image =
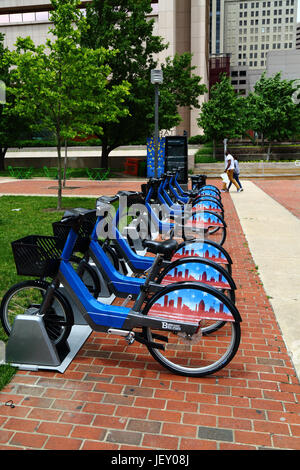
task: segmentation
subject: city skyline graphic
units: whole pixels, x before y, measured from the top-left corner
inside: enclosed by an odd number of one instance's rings
[[[193,323],[197,323],[202,319],[207,319],[227,321],[235,321],[231,313],[225,304],[209,293],[194,289],[179,289],[170,292],[158,299],[158,300],[150,309],[148,313],[149,316],[161,317],[169,321],[184,321]]]
[[[180,264],[169,271],[164,277],[161,283],[165,285],[176,282],[201,282],[214,287],[219,288],[226,289],[230,289],[230,286],[227,281],[225,277],[216,269],[208,265],[197,262],[191,262],[187,263]]]
[[[188,219],[186,226],[189,226],[196,225],[203,228],[214,226],[212,227],[223,227],[223,225],[219,218],[214,215],[215,214],[208,213],[204,211],[205,212],[200,212],[192,215],[192,217]]]
[[[208,259],[221,264],[229,264],[224,254],[217,248],[204,242],[200,242],[198,243],[192,243],[184,246],[177,251],[174,255],[172,259],[173,260],[184,258],[190,256],[194,257],[198,257]]]
[[[222,211],[217,204],[211,201],[206,201],[208,202],[203,202],[199,203],[192,207],[193,212],[194,211],[203,210],[208,210],[214,212],[219,212],[221,213]]]

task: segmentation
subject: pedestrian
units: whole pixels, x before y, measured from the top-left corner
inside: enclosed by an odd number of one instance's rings
[[[243,191],[243,188],[241,183],[239,179],[239,176],[240,172],[238,159],[235,156],[234,158],[234,166],[233,177],[238,184],[240,188],[241,191]],[[227,188],[229,192],[229,190],[231,186],[232,183],[231,180]]]
[[[233,183],[239,193],[242,190],[234,178],[233,174],[234,170],[234,157],[227,151],[226,150],[225,163],[225,173],[227,173],[230,182],[229,187],[231,183]],[[228,192],[229,188],[227,190],[227,186],[225,182],[223,184],[223,188],[220,190],[223,192]]]

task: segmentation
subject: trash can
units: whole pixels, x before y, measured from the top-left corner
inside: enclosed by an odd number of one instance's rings
[[[145,160],[139,160],[138,171],[138,176],[145,177],[146,175],[146,168],[147,164]]]
[[[198,188],[198,175],[193,175],[192,177],[191,175],[192,189],[193,190],[197,190]]]
[[[127,158],[125,162],[125,174],[128,174],[134,176],[138,176],[139,159],[133,158]]]
[[[202,189],[200,188],[206,185],[206,181],[207,177],[206,175],[195,175],[191,176],[192,186],[192,188],[193,190]]]

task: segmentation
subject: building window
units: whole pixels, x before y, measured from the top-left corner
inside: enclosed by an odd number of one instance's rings
[[[36,12],[36,20],[39,21],[47,21],[49,18],[49,12]]]
[[[35,20],[35,13],[23,13],[23,21],[26,22],[34,22]]]
[[[8,14],[6,15],[0,15],[0,23],[9,23],[9,16]]]
[[[23,22],[22,21],[22,14],[10,14],[10,22],[17,23]]]

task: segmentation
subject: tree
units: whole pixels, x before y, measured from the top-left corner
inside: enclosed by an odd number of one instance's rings
[[[30,135],[29,123],[25,120],[17,115],[9,114],[7,106],[4,103],[0,105],[0,170],[4,170],[4,159],[8,148],[12,146],[18,146],[21,139],[26,139]],[[4,47],[4,35],[0,33],[0,79],[5,89],[6,100],[12,107],[14,102],[14,96],[6,90],[11,84],[11,75],[10,70],[11,64],[8,58],[8,49]]]
[[[109,57],[109,65],[112,71],[110,79],[110,86],[119,85],[124,79],[131,84],[131,91],[125,102],[129,112],[127,116],[120,118],[118,122],[103,122],[102,116],[99,116],[99,124],[103,131],[102,135],[97,134],[102,141],[102,153],[100,166],[107,168],[109,153],[116,147],[138,141],[145,141],[154,131],[154,88],[151,84],[150,79],[151,70],[158,67],[157,55],[167,47],[161,37],[153,35],[154,21],[147,18],[147,14],[151,13],[151,0],[93,0],[92,4],[87,6],[86,18],[90,27],[88,32],[82,32],[81,43],[84,47],[96,48],[100,46],[112,50],[116,48],[121,52],[117,55]],[[193,74],[194,69],[191,65],[191,54],[185,54],[167,60],[162,66],[164,73],[164,82],[160,89],[160,128],[169,129],[180,123],[180,117],[178,113],[178,106],[198,106],[198,97],[206,91],[205,85],[200,84],[201,78]]]
[[[198,125],[203,128],[206,137],[213,140],[213,156],[215,159],[216,153],[216,142],[220,141],[226,138],[228,139],[238,137],[242,135],[247,130],[248,126],[247,122],[249,113],[247,108],[248,104],[244,98],[236,94],[226,74],[223,74],[219,82],[212,86],[209,101],[202,104],[200,116],[198,120]]]
[[[115,55],[117,51],[108,51],[103,48],[91,49],[78,46],[79,40],[79,31],[87,31],[88,26],[84,17],[78,8],[81,0],[51,0],[54,9],[51,15],[53,26],[50,31],[53,35],[53,39],[48,39],[45,45],[35,46],[31,38],[18,38],[15,51],[11,53],[12,63],[17,67],[13,70],[14,82],[19,85],[11,90],[15,96],[15,105],[12,111],[23,117],[29,117],[35,123],[34,127],[46,129],[55,134],[58,160],[58,201],[57,208],[61,209],[62,183],[62,164],[61,149],[66,139],[95,133],[99,134],[103,131],[94,117],[101,115],[104,122],[114,120],[128,112],[123,104],[124,98],[129,92],[129,85],[123,81],[117,86],[108,86],[108,78],[112,71],[107,64],[109,57]]]
[[[251,122],[251,126],[254,131],[261,133],[269,142],[267,153],[267,160],[269,160],[271,152],[271,146],[274,141],[281,141],[285,139],[289,139],[300,130],[300,109],[299,104],[296,104],[293,99],[296,91],[300,89],[300,84],[293,80],[282,80],[280,72],[271,77],[267,77],[264,72],[259,81],[255,83],[254,92],[248,96],[249,103],[253,110]]]

